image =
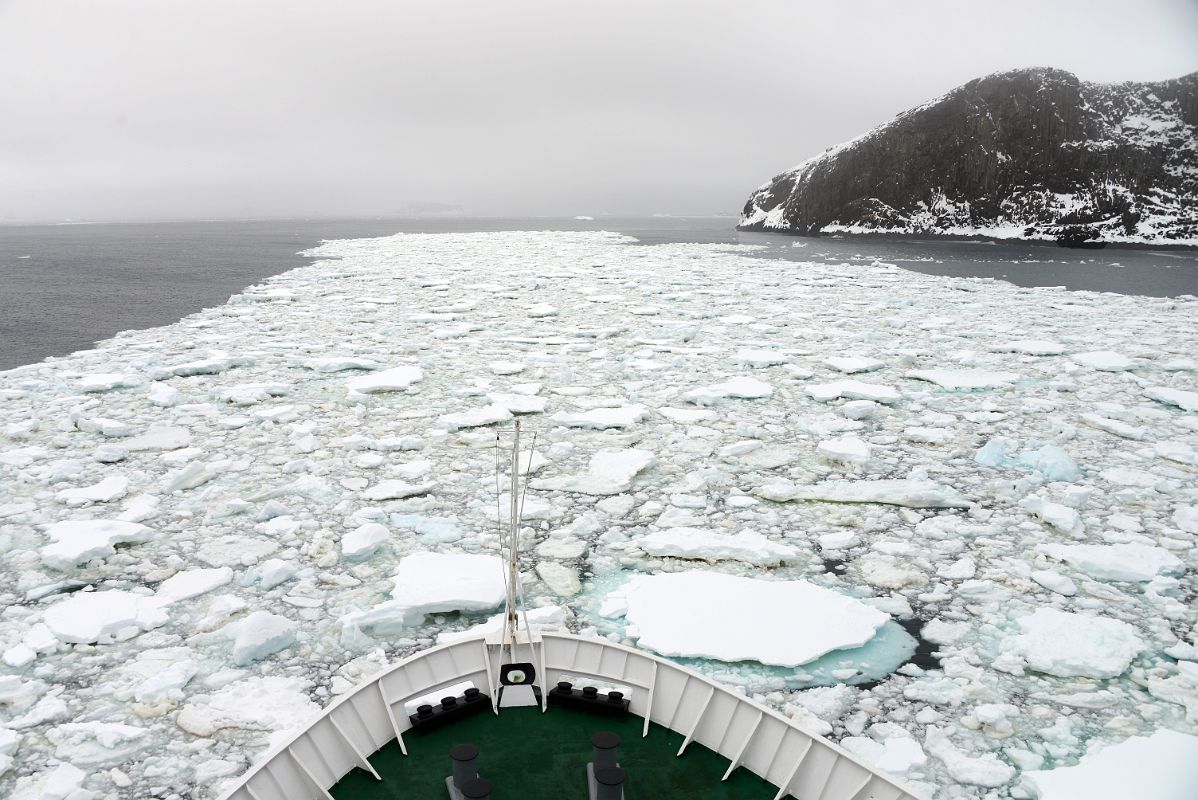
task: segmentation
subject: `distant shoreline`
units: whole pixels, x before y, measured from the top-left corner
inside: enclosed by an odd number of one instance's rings
[[[1055,239],[1014,237],[998,237],[981,234],[900,233],[892,232],[841,232],[810,234],[781,229],[736,225],[737,232],[776,235],[816,240],[839,239],[845,240],[856,239],[886,241],[915,241],[942,242],[951,241],[974,242],[992,242],[998,244],[1024,244],[1037,246],[1058,247],[1063,250],[1112,249],[1146,251],[1161,250],[1198,251],[1198,242],[1192,243],[1165,242],[1159,243],[1117,242],[1103,242],[1103,248],[1069,247],[1060,246]]]

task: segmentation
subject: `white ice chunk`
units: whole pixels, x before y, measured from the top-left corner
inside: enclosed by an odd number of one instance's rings
[[[107,392],[115,389],[136,386],[139,382],[138,377],[120,373],[95,373],[83,376],[76,385],[77,390],[83,393],[96,393]]]
[[[233,386],[220,388],[213,391],[213,397],[218,401],[238,406],[248,406],[257,404],[274,397],[284,396],[289,393],[291,387],[286,384],[274,383],[247,383]]]
[[[94,793],[81,788],[87,777],[87,773],[71,763],[61,763],[46,774],[40,793],[36,796],[36,800],[91,800],[95,797]],[[34,800],[34,796],[26,793],[25,797]]]
[[[450,554],[419,551],[403,558],[397,567],[390,599],[368,611],[351,613],[340,618],[343,629],[350,632],[360,628],[376,629],[384,633],[394,631],[420,620],[424,614],[442,611],[479,611],[492,609],[501,603],[506,595],[503,560],[495,556],[468,554]]]
[[[1063,596],[1074,596],[1077,591],[1076,584],[1069,578],[1057,572],[1049,570],[1037,570],[1031,572],[1030,577],[1043,587]]]
[[[913,768],[921,766],[926,763],[926,755],[917,741],[909,736],[894,736],[880,742],[868,737],[850,737],[841,738],[839,745],[850,752],[876,767],[892,774],[903,775]]]
[[[182,399],[179,391],[168,384],[160,381],[151,382],[147,395],[147,399],[150,404],[161,407],[170,407],[179,405]]]
[[[0,451],[0,465],[6,465],[23,468],[46,456],[48,451],[44,448],[39,446],[29,446]]]
[[[434,481],[419,483],[410,483],[406,481],[395,479],[381,481],[375,485],[363,491],[361,495],[365,500],[378,501],[411,497],[429,493],[436,485]]]
[[[1043,607],[1017,620],[1022,634],[1012,637],[1004,648],[1022,657],[1033,670],[1062,677],[1114,678],[1124,673],[1134,657],[1145,649],[1145,645],[1131,625],[1116,619],[1089,616]]]
[[[661,531],[655,531],[635,541],[637,545],[649,555],[713,561],[724,560],[735,560],[759,566],[772,566],[796,559],[800,551],[793,547],[772,541],[765,536],[747,528],[735,534],[722,533],[696,528],[676,527]]]
[[[533,480],[530,484],[533,489],[577,492],[590,495],[616,495],[628,490],[637,474],[653,465],[656,460],[654,454],[646,450],[628,449],[607,449],[596,452],[591,458],[587,472],[577,475]]]
[[[974,369],[960,369],[936,368],[924,370],[916,370],[906,373],[908,377],[930,382],[951,390],[977,390],[1000,387],[1013,383],[1021,378],[1018,374],[1006,372],[997,372]]]
[[[183,730],[197,736],[210,737],[223,730],[273,733],[297,729],[322,710],[309,698],[306,682],[299,678],[270,676],[266,677],[253,677],[230,684],[211,695],[196,697],[180,711],[175,723]]]
[[[44,622],[53,634],[62,641],[72,643],[110,643],[130,638],[142,632],[165,624],[170,619],[163,609],[164,602],[156,598],[121,590],[78,592],[48,608],[44,614]]]
[[[511,414],[520,414],[541,413],[545,411],[549,399],[540,396],[514,393],[488,393],[487,398],[493,404],[505,408]]]
[[[973,503],[954,489],[929,480],[903,479],[854,481],[832,480],[813,485],[800,486],[786,480],[772,481],[761,486],[756,493],[763,498],[777,502],[796,500],[854,503],[877,503],[919,508],[969,508]]]
[[[929,726],[926,733],[924,745],[926,752],[942,762],[951,777],[959,783],[992,788],[1000,787],[1011,781],[1016,775],[1015,768],[1004,762],[991,752],[978,756],[970,756],[958,749],[950,739],[946,732],[935,726]]]
[[[56,494],[56,498],[71,505],[89,502],[96,503],[108,502],[121,498],[127,493],[130,482],[128,478],[122,475],[111,475],[95,484],[88,486],[61,490]]]
[[[467,411],[443,415],[438,418],[438,424],[442,425],[450,430],[454,430],[491,425],[512,419],[513,413],[507,404],[494,402],[489,405],[475,408]]]
[[[1121,421],[1100,416],[1096,414],[1082,414],[1080,417],[1081,421],[1090,426],[1121,437],[1134,440],[1142,440],[1147,432],[1144,428],[1131,425]]]
[[[1023,777],[1035,786],[1040,800],[1126,800],[1130,798],[1151,798],[1155,800],[1193,800],[1196,786],[1194,766],[1198,761],[1198,737],[1166,729],[1160,729],[1148,736],[1137,736],[1116,744],[1104,743],[1097,737],[1091,740],[1091,747],[1076,766],[1060,766],[1051,770],[1025,771]]]
[[[258,610],[221,628],[216,634],[233,642],[232,656],[234,664],[243,666],[289,647],[296,642],[297,625],[285,617]]]
[[[843,398],[854,400],[868,400],[884,404],[894,403],[901,399],[901,394],[893,387],[865,382],[851,379],[847,379],[823,384],[815,384],[805,387],[808,394],[816,400],[827,401]]]
[[[817,447],[819,454],[832,461],[860,464],[868,463],[871,453],[870,446],[862,440],[853,436],[845,436],[838,438],[821,441]]]
[[[422,380],[424,376],[421,368],[417,366],[409,366],[405,365],[392,368],[349,379],[346,385],[350,396],[366,394],[403,391],[407,390],[413,384]]]
[[[1082,524],[1078,512],[1067,506],[1049,501],[1039,496],[1024,498],[1020,505],[1023,509],[1046,524],[1063,532],[1070,533],[1081,530]]]
[[[321,357],[307,359],[301,363],[306,369],[322,373],[330,373],[349,370],[372,370],[380,366],[378,362],[368,358],[352,357]]]
[[[181,571],[163,581],[158,587],[156,596],[167,603],[172,603],[198,596],[231,582],[233,575],[232,569],[228,567],[217,567],[215,568],[196,568]]]
[[[1082,544],[1077,545],[1055,544],[1041,544],[1036,547],[1037,551],[1070,565],[1092,577],[1102,580],[1125,581],[1148,581],[1161,574],[1181,573],[1184,568],[1183,562],[1175,555],[1164,548],[1135,543],[1122,543],[1110,545]]]
[[[626,622],[638,635],[640,645],[667,656],[712,658],[730,662],[750,660],[772,665],[792,667],[807,663],[835,649],[858,647],[871,639],[889,617],[885,613],[854,599],[804,581],[775,581],[698,571],[635,576],[617,593],[627,605]]]
[[[791,361],[791,357],[787,354],[775,351],[758,349],[741,349],[734,354],[732,358],[734,363],[755,368],[762,368],[785,364]]]
[[[388,541],[390,537],[390,532],[386,526],[378,523],[366,523],[343,536],[341,540],[341,549],[342,557],[348,560],[367,558],[375,552],[380,546]]]
[[[131,452],[158,450],[174,450],[187,447],[191,444],[192,438],[190,433],[186,428],[175,426],[163,426],[150,429],[141,434],[128,439],[121,443],[124,448]]]
[[[521,373],[527,368],[525,363],[513,361],[494,361],[489,364],[489,368],[492,373],[496,375],[512,375]]]
[[[1071,356],[1073,360],[1082,365],[1101,371],[1125,371],[1135,367],[1135,362],[1123,354],[1112,351],[1092,351],[1090,352],[1076,353]]]
[[[751,377],[739,376],[728,379],[722,383],[700,388],[686,392],[680,397],[683,401],[693,403],[697,405],[710,405],[723,398],[753,399],[769,398],[773,393],[773,389],[769,384]]]
[[[139,523],[110,519],[93,519],[89,520],[70,520],[54,523],[46,531],[46,535],[53,541],[39,550],[42,562],[53,569],[66,570],[95,558],[110,556],[115,553],[115,545],[125,543],[140,543],[148,541],[155,531]]]
[[[851,374],[871,371],[879,369],[885,366],[885,362],[872,358],[848,356],[833,356],[824,359],[822,363],[841,372]]]
[[[1164,404],[1178,407],[1186,411],[1198,411],[1198,392],[1194,392],[1158,386],[1159,387],[1149,387],[1144,390],[1145,395]]]
[[[90,722],[75,722],[58,725],[47,732],[46,737],[55,747],[55,756],[64,761],[89,768],[113,766],[125,761],[141,752],[152,744],[147,729],[125,724],[94,721]]]
[[[560,411],[551,416],[550,420],[557,425],[567,427],[588,428],[601,430],[611,428],[625,428],[632,427],[646,416],[647,410],[640,404],[613,408],[598,408],[583,412],[575,413]]]

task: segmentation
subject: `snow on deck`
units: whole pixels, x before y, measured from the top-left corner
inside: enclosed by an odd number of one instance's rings
[[[91,349],[0,375],[0,796],[40,798],[48,780],[107,796],[149,796],[154,788],[211,799],[279,734],[390,660],[487,621],[502,598],[497,531],[510,499],[496,495],[493,427],[520,415],[538,436],[524,508],[526,593],[545,623],[659,646],[694,613],[683,601],[659,612],[666,630],[599,615],[600,599],[631,576],[697,573],[703,586],[727,577],[775,588],[801,580],[842,605],[918,629],[941,657],[938,669],[908,664],[865,692],[856,686],[891,624],[855,651],[856,632],[820,658],[829,686],[796,690],[798,669],[702,659],[695,664],[909,779],[963,797],[1030,796],[1022,772],[1075,762],[1092,742],[1198,726],[1198,617],[1193,606],[1198,518],[1198,301],[1019,288],[994,281],[924,276],[866,260],[855,265],[761,260],[750,247],[690,244],[635,246],[613,233],[501,233],[395,236],[325,243],[313,253],[330,259],[298,268],[171,326],[122,334]],[[794,663],[830,643],[812,635],[776,636],[778,629],[829,605],[782,598],[735,614],[747,636],[779,640],[703,653]]]

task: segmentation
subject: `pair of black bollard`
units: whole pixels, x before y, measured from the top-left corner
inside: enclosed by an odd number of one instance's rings
[[[592,736],[593,760],[590,766],[595,784],[595,794],[592,800],[622,800],[626,773],[618,764],[620,737],[613,732],[602,731]]]
[[[454,745],[449,752],[453,766],[453,773],[450,779],[452,796],[455,789],[458,796],[467,800],[489,800],[492,789],[491,783],[479,777],[476,764],[479,751],[477,747],[468,743]]]

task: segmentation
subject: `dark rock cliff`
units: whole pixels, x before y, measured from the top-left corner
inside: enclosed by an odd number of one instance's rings
[[[1061,70],[1039,68],[997,74],[974,80],[849,142],[830,149],[781,174],[752,194],[742,213],[740,228],[798,233],[873,232],[994,236],[1002,238],[1091,239],[1111,241],[1198,243],[1198,73],[1156,83],[1094,84]]]

